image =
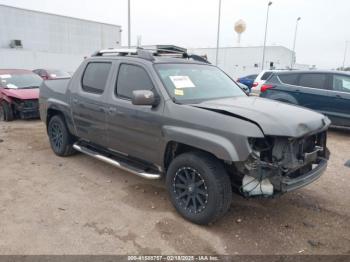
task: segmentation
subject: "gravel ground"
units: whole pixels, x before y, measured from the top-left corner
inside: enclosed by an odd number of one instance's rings
[[[37,121],[17,121],[10,123],[0,123],[0,254],[192,254],[350,254],[350,168],[344,165],[350,158],[350,131],[331,130],[329,134],[329,147],[332,153],[327,172],[317,181],[307,187],[275,199],[245,199],[235,194],[230,211],[226,216],[215,224],[210,226],[196,226],[182,219],[176,212],[170,203],[162,181],[147,181],[81,154],[66,158],[60,158],[54,155],[50,148],[43,123]]]

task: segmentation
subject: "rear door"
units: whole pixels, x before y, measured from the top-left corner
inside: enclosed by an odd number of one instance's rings
[[[108,61],[99,61],[97,62],[89,62],[86,67],[79,82],[79,87],[75,89],[75,92],[71,94],[71,101],[72,113],[77,131],[79,137],[101,146],[107,145],[108,139],[107,140],[106,113],[106,108],[105,101],[107,95],[105,91],[107,86],[110,81],[110,76],[112,67],[112,63]]]
[[[292,92],[296,95],[294,95],[298,101],[299,105],[318,111],[324,114],[329,115],[332,111],[332,107],[334,100],[331,95],[330,88],[331,75],[327,73],[301,73],[298,80],[298,85],[292,88]]]
[[[334,125],[345,126],[350,126],[350,75],[334,74],[332,77],[332,89],[331,93],[333,104],[333,109],[330,115],[331,120]]]

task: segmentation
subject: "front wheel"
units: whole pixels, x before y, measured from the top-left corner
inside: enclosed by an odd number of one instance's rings
[[[55,154],[59,156],[67,156],[71,155],[75,152],[73,148],[74,139],[72,135],[70,134],[68,129],[62,116],[58,115],[55,115],[50,119],[48,127],[48,133],[51,147]]]
[[[2,101],[0,105],[0,121],[12,121],[14,118],[13,110],[12,109],[10,105],[10,104],[5,101]]]
[[[221,162],[214,157],[203,152],[193,152],[180,155],[173,160],[170,165],[167,172],[166,183],[170,196],[171,201],[179,213],[188,220],[197,224],[208,224],[214,222],[225,214],[229,209],[232,199],[232,191],[230,179]]]

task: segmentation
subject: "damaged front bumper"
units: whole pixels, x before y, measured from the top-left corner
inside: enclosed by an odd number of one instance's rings
[[[16,101],[15,102],[15,110],[17,117],[19,117],[21,119],[29,119],[38,118],[40,117],[39,110],[39,106],[38,99],[34,99],[30,100],[26,100],[20,101],[22,100]]]
[[[326,171],[327,167],[327,159],[322,158],[318,158],[315,168],[305,174],[295,178],[285,177],[284,176],[281,180],[280,191],[282,193],[286,193],[303,187],[313,182],[319,178]]]
[[[242,176],[242,181],[241,192],[247,196],[253,196],[262,195],[267,196],[278,195],[298,189],[307,185],[318,179],[324,172],[327,167],[327,162],[329,158],[329,152],[326,145],[327,137],[327,132],[323,131],[300,138],[294,138],[272,137],[265,139],[256,139],[250,141],[253,151],[249,159],[236,165],[239,172]]]

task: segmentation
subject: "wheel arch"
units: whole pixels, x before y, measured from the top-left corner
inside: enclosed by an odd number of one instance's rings
[[[46,114],[46,118],[45,120],[46,126],[47,128],[52,117],[56,115],[60,115],[62,117],[66,124],[69,131],[72,135],[75,135],[75,129],[72,121],[70,117],[65,111],[58,107],[54,105],[48,107]]]
[[[162,154],[163,160],[163,166],[166,171],[170,163],[176,156],[185,152],[194,151],[200,151],[205,152],[215,157],[220,160],[227,162],[232,162],[239,161],[240,157],[234,145],[227,139],[223,137],[205,132],[196,130],[182,128],[168,127],[164,132],[167,138],[166,145]]]

